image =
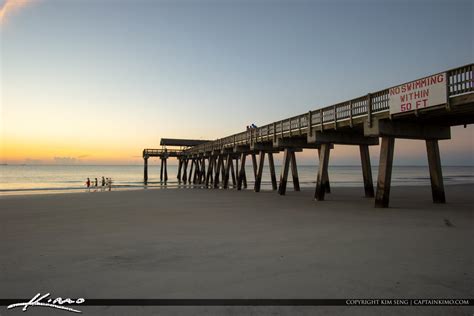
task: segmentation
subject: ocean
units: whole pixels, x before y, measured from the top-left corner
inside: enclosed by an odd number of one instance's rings
[[[90,178],[92,183],[97,176],[99,183],[97,191],[101,191],[100,182],[102,176],[112,178],[113,182],[111,190],[121,190],[165,187],[160,184],[159,177],[159,166],[151,165],[148,170],[149,176],[148,186],[143,185],[143,166],[137,165],[41,165],[0,165],[0,195],[37,194],[52,193],[87,192],[85,185],[86,177]],[[430,185],[428,166],[394,166],[392,176],[392,186],[411,185]],[[362,186],[362,172],[360,166],[329,166],[329,175],[331,186],[338,187]],[[474,166],[443,166],[443,177],[445,185],[474,183]],[[311,166],[299,165],[298,170],[301,187],[315,187],[317,171],[317,165]],[[177,166],[169,165],[167,188],[178,188],[184,186],[179,184],[176,178]],[[264,169],[262,183],[262,190],[271,188],[270,176],[267,164]],[[253,173],[251,165],[246,167],[248,187],[252,189],[253,181]],[[378,169],[375,165],[372,169],[373,178],[376,183]],[[279,177],[280,166],[276,166],[277,181]],[[291,172],[290,170],[288,188],[291,189]]]

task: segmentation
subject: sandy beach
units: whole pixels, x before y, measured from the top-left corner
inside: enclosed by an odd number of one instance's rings
[[[428,298],[463,298],[474,297],[473,245],[473,184],[446,187],[448,201],[446,205],[432,204],[429,187],[393,187],[390,209],[374,209],[372,199],[363,198],[363,188],[335,188],[323,203],[312,200],[313,190],[289,191],[285,197],[269,191],[257,193],[250,191],[191,189],[147,190],[50,195],[2,197],[0,217],[0,298],[28,298],[39,292],[64,297],[107,298]],[[133,307],[84,307],[85,314],[127,314],[132,313],[201,314],[290,314],[294,312],[312,314],[316,311],[349,315],[373,313],[398,314],[466,314],[471,308],[422,307],[379,308],[347,307]],[[36,308],[27,312],[50,314],[55,311]],[[7,311],[3,309],[1,315],[20,313],[19,309]]]

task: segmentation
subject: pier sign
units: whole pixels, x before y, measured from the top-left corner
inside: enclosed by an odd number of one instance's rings
[[[441,73],[397,86],[389,89],[389,104],[390,114],[393,114],[421,109],[446,103],[446,73]]]

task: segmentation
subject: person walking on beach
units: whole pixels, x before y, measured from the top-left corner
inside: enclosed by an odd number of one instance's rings
[[[98,185],[98,180],[99,179],[95,178],[95,187],[99,186]]]
[[[90,184],[90,178],[87,178],[86,183],[87,188],[91,188],[90,187],[91,182]]]
[[[102,177],[102,187],[104,187],[106,182],[105,183],[105,179],[106,178]]]

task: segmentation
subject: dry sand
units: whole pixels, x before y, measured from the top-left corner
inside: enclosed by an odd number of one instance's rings
[[[373,209],[373,199],[362,198],[363,188],[334,188],[323,203],[312,200],[312,190],[289,192],[284,197],[269,191],[257,193],[250,191],[191,189],[150,190],[2,197],[0,203],[0,298],[31,297],[38,292],[64,297],[105,298],[419,298],[474,298],[474,223],[473,219],[474,185],[446,186],[448,204],[440,205],[431,203],[431,193],[428,187],[392,187],[391,209]],[[288,314],[386,314],[473,315],[473,307],[423,307],[99,307],[82,307],[85,315],[171,314],[176,315],[201,314],[205,315]],[[70,313],[37,307],[28,309],[27,315],[62,315]],[[20,310],[8,310],[1,305],[0,315],[21,314]]]

